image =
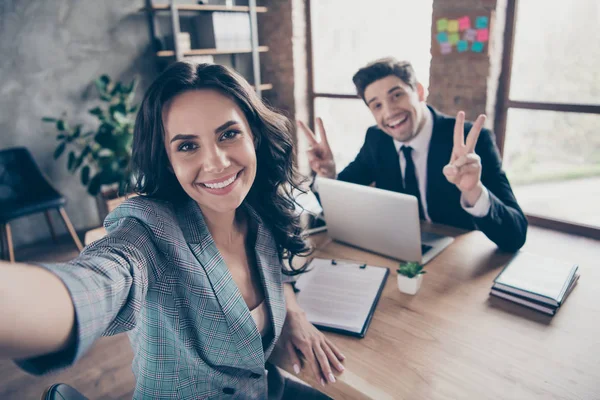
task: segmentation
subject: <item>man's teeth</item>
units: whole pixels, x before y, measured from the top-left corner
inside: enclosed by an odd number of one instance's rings
[[[237,174],[227,180],[222,182],[209,184],[210,183],[206,183],[202,184],[209,188],[218,189],[220,189],[228,186],[234,182],[237,177]]]
[[[407,116],[406,116],[402,118],[394,121],[392,121],[387,125],[390,126],[388,127],[395,128],[402,123],[407,119]]]

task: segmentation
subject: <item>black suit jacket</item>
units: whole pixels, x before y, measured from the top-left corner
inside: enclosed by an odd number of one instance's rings
[[[428,214],[433,222],[445,224],[467,229],[479,229],[502,250],[515,251],[524,245],[528,223],[515,198],[505,173],[502,169],[501,160],[493,133],[486,128],[481,131],[475,150],[482,160],[482,183],[489,190],[491,207],[487,216],[481,218],[475,217],[465,211],[460,204],[461,193],[456,186],[448,182],[442,172],[443,168],[450,160],[453,144],[453,134],[455,118],[445,115],[429,107],[433,115],[433,129],[427,161],[427,189],[426,198]],[[392,138],[375,126],[368,129],[364,143],[356,159],[337,176],[339,180],[365,185],[375,183],[376,187],[397,192],[403,192],[402,178],[398,155]],[[466,137],[473,123],[465,122],[465,135]]]

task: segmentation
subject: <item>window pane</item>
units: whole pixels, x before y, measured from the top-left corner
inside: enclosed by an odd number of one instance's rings
[[[427,87],[429,74],[432,7],[432,0],[376,0],[362,1],[334,0],[311,0],[313,55],[315,92],[355,94],[355,90],[352,81],[352,76],[359,68],[376,59],[389,56],[411,61],[415,68],[418,79]]]
[[[375,120],[362,100],[344,99],[315,98],[315,115],[322,118],[327,134],[328,140],[334,156],[338,173],[344,169],[350,162],[354,160],[364,141],[365,134],[369,126],[375,125]]]
[[[519,0],[518,3],[510,93],[510,100],[584,104],[600,104],[600,28],[600,2],[596,0],[574,0],[570,1],[552,0]]]
[[[597,130],[600,125],[600,115],[514,109],[509,109],[508,114],[504,159],[504,165],[518,200],[526,213],[582,224],[600,226],[600,135]]]

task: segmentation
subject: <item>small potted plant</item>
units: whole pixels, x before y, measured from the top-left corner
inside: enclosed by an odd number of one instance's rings
[[[409,262],[405,263],[401,263],[396,271],[398,272],[397,279],[398,287],[401,292],[413,295],[416,294],[419,289],[420,288],[423,276],[421,276],[427,272],[423,270],[423,266],[418,263],[414,262]]]

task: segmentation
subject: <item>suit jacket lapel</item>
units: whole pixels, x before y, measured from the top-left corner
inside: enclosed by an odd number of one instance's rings
[[[259,215],[248,205],[246,205],[248,211],[252,219],[257,225],[257,229],[256,240],[254,248],[257,262],[257,266],[261,277],[265,299],[271,316],[270,321],[273,334],[270,342],[265,347],[265,358],[268,359],[276,341],[280,334],[286,317],[286,313],[281,272],[281,263],[274,238],[263,222]]]
[[[384,167],[382,176],[385,180],[386,183],[378,187],[384,189],[402,193],[404,193],[402,176],[400,166],[399,155],[397,151],[392,138],[383,132],[382,133],[380,145],[381,147],[381,152],[377,152],[383,156],[381,161]]]
[[[428,214],[433,221],[440,221],[440,216],[437,211],[440,209],[440,202],[451,200],[443,196],[445,189],[449,184],[443,174],[443,168],[450,161],[451,151],[453,144],[452,130],[448,131],[443,125],[444,115],[440,113],[432,107],[428,106],[432,113],[433,117],[433,128],[428,155],[427,166],[427,198]]]
[[[222,310],[224,318],[228,326],[228,332],[237,346],[237,354],[221,354],[222,358],[227,366],[245,369],[259,373],[263,373],[265,360],[261,338],[252,317],[244,300],[213,240],[211,235],[206,226],[199,207],[195,201],[190,199],[178,210],[178,218],[180,226],[190,249],[206,274],[216,298]],[[220,329],[216,325],[214,329]],[[225,349],[221,351],[229,351]]]

